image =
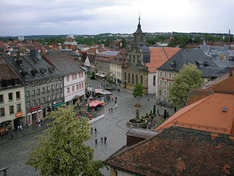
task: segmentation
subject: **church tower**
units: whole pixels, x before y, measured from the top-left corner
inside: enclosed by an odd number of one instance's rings
[[[145,32],[144,34],[141,28],[140,19],[140,15],[139,17],[139,22],[137,26],[137,30],[133,33],[134,37],[134,39],[133,43],[136,44],[145,44],[146,41],[145,36]]]

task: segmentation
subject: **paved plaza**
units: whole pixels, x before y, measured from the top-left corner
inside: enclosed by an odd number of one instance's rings
[[[117,101],[118,107],[111,113],[107,110],[114,107],[114,102],[111,101],[107,102],[105,106],[98,111],[99,115],[105,114],[105,116],[96,121],[90,124],[92,127],[97,129],[97,133],[91,134],[91,139],[85,143],[94,149],[94,160],[104,160],[112,154],[118,150],[126,144],[126,134],[129,129],[126,122],[136,116],[136,109],[133,105],[139,101],[136,98],[134,98],[131,91],[120,88],[120,93],[115,89],[112,93],[114,97],[117,97]],[[9,134],[2,139],[0,139],[0,168],[9,166],[10,167],[7,172],[9,176],[38,176],[39,174],[35,169],[31,167],[24,164],[25,160],[26,161],[29,150],[25,144],[29,141],[35,140],[34,135],[41,133],[42,130],[46,128],[45,123],[42,127],[38,128],[34,125],[22,130],[22,131],[13,132],[13,139],[10,134]],[[139,114],[140,116],[144,115],[152,110],[155,103],[155,95],[145,95],[139,100],[140,104],[142,105],[139,109]],[[99,88],[101,83],[104,84],[98,80],[89,80],[89,85],[94,88]],[[156,108],[159,109],[160,113],[163,114],[164,108],[157,105]],[[108,176],[110,172],[103,168],[102,173],[107,176]],[[107,137],[107,141],[105,144],[101,142],[101,137]],[[169,115],[174,111],[169,109]],[[95,143],[95,139],[97,139],[97,144]]]

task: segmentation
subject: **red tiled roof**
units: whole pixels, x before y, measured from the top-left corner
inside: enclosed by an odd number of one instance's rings
[[[150,50],[150,63],[148,63],[144,64],[148,67],[149,72],[154,73],[156,72],[156,68],[160,67],[163,64],[169,59],[176,53],[180,50],[180,48],[164,47],[151,47],[149,48]]]
[[[106,159],[104,163],[115,169],[135,175],[149,176],[176,175],[187,175],[191,176],[204,175],[229,175],[233,175],[234,171],[234,136],[227,135],[223,134],[213,133],[178,127],[172,127],[163,131],[159,134],[147,140],[141,142],[129,147],[125,147]]]
[[[234,94],[215,93],[211,95],[181,109],[173,115],[162,124],[156,128],[156,131],[166,129],[164,128],[170,127],[175,125],[178,126],[189,128],[206,131],[221,133],[230,134],[234,134],[234,120],[233,116],[234,112]]]
[[[17,79],[18,78],[16,74],[9,68],[7,64],[0,64],[0,80],[6,80]]]
[[[226,74],[222,76],[208,82],[202,86],[202,89],[217,91],[230,92],[234,92],[234,76],[229,76],[230,73],[226,73]],[[234,75],[234,71],[232,74]]]

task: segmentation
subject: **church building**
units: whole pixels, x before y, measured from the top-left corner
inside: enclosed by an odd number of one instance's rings
[[[134,39],[128,50],[127,62],[123,64],[122,71],[122,87],[128,89],[132,90],[135,86],[137,82],[142,84],[144,88],[144,92],[147,93],[148,91],[148,69],[145,64],[150,62],[150,51],[145,42],[146,42],[145,33],[142,32],[140,21],[140,16],[139,19],[139,24],[138,22],[137,30],[133,33]]]

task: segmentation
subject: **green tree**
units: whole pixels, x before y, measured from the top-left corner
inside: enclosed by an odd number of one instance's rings
[[[197,68],[196,65],[190,64],[186,65],[184,65],[182,69],[180,71],[174,78],[173,82],[169,88],[169,98],[172,102],[174,106],[180,107],[184,107],[186,104],[189,91],[192,88],[199,88],[202,84],[202,71]]]
[[[84,145],[84,141],[90,140],[90,126],[86,118],[78,119],[75,112],[73,110],[74,106],[69,106],[65,108],[58,108],[58,111],[55,111],[50,114],[49,117],[53,117],[54,120],[48,124],[48,129],[45,130],[43,134],[37,136],[38,140],[36,140],[35,144],[31,144],[32,151],[29,155],[28,159],[26,162],[26,164],[30,165],[39,171],[41,175],[61,175],[66,176],[83,174],[89,176],[98,175],[96,176],[102,175],[98,168],[104,167],[101,161],[93,161],[93,150],[88,146]]]
[[[133,95],[136,99],[137,97],[139,101],[139,97],[140,99],[143,95],[143,90],[144,88],[142,84],[138,83],[137,83],[134,88],[133,91]]]

